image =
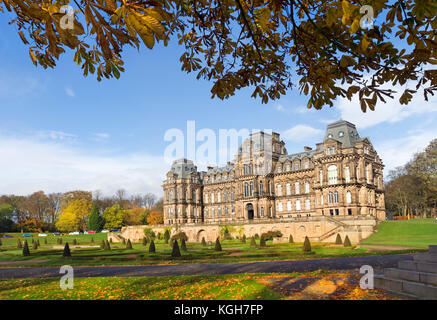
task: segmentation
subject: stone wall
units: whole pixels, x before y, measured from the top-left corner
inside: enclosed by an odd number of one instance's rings
[[[358,243],[369,236],[374,232],[377,221],[374,216],[356,216],[339,218],[323,217],[317,217],[297,218],[286,221],[274,221],[256,222],[232,225],[235,231],[231,233],[233,237],[245,235],[249,237],[271,231],[281,231],[283,237],[275,241],[286,242],[291,234],[295,242],[303,242],[306,235],[311,241],[320,242],[334,242],[338,233],[344,239],[347,234],[352,243]],[[203,236],[206,241],[215,241],[223,227],[231,225],[229,224],[185,224],[171,227],[164,225],[148,225],[130,226],[122,228],[121,234],[108,233],[108,239],[112,238],[113,242],[119,242],[123,239],[129,239],[133,242],[140,242],[144,236],[144,229],[151,228],[156,234],[160,232],[163,234],[167,228],[171,231],[171,235],[181,232],[185,232],[190,242],[200,242]]]

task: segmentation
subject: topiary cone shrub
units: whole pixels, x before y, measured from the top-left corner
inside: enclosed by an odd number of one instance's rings
[[[292,235],[290,233],[289,239],[289,243],[294,243],[294,240]]]
[[[94,243],[94,238],[92,237],[90,242],[93,243]]]
[[[63,242],[62,238],[59,238],[59,244],[62,244]]]
[[[351,247],[352,245],[348,236],[346,234],[346,237],[344,241],[344,247]]]
[[[132,245],[130,240],[129,238],[126,244],[126,249],[132,249]]]
[[[142,240],[142,245],[145,246],[147,245],[147,241],[146,237],[143,237]]]
[[[106,239],[105,246],[105,250],[111,250],[110,242],[107,240]]]
[[[20,239],[17,239],[17,249],[22,249],[22,244]]]
[[[202,237],[202,241],[201,242],[202,246],[207,246],[207,245],[206,241],[204,237]]]
[[[173,245],[171,256],[174,257],[181,257],[181,255],[179,247],[177,240],[174,240]]]
[[[340,234],[337,234],[337,235],[336,239],[335,244],[339,245],[342,244],[342,240]]]
[[[68,242],[66,242],[64,247],[63,254],[62,256],[65,257],[71,257],[71,254]]]
[[[250,247],[256,247],[257,245],[255,239],[256,238],[252,236],[251,238]]]
[[[0,238],[0,246],[2,246],[2,242]]]
[[[47,244],[48,243],[46,238],[45,240],[44,238],[44,244]]]
[[[186,243],[185,239],[182,239],[181,242],[181,250],[183,251],[187,251]]]
[[[73,245],[77,245],[77,240],[75,239],[73,239],[72,243]]]
[[[101,249],[105,249],[106,244],[104,240],[102,240],[100,246]]]
[[[27,240],[24,240],[24,244],[22,252],[23,257],[24,256],[29,256],[30,254],[30,253],[28,245]]]
[[[303,250],[304,253],[310,253],[311,251],[311,245],[309,240],[307,236],[306,236],[304,241]]]
[[[38,248],[38,243],[35,241],[34,241],[32,246],[33,250],[37,250]]]
[[[241,243],[246,243],[246,237],[244,234],[241,240],[243,242]]]
[[[152,239],[149,247],[149,253],[155,253],[156,251],[155,245],[153,240]]]
[[[36,241],[37,243],[38,248],[40,246],[40,242],[38,238]]]
[[[215,247],[214,250],[217,251],[222,251],[222,248],[220,243],[219,238],[217,238],[215,243]]]
[[[261,237],[260,240],[260,247],[266,247],[266,243],[264,237]]]
[[[123,245],[126,245],[126,241],[123,237],[123,242],[122,240]],[[110,239],[112,240],[112,238]],[[112,242],[113,241],[111,241],[111,242]]]

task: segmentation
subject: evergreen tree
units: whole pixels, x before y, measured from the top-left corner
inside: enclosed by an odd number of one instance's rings
[[[105,245],[105,250],[110,251],[108,250],[112,250],[111,249],[110,243],[107,239]]]
[[[149,248],[149,253],[154,253],[156,252],[155,243],[154,245],[154,240],[151,240],[151,242]]]
[[[179,246],[177,240],[174,240],[173,242],[173,246],[171,256],[174,257],[181,257],[181,252],[180,254]]]
[[[290,233],[289,239],[289,243],[294,243],[294,240],[292,235]]]
[[[306,235],[304,242],[303,248],[303,252],[311,252],[311,245],[309,240],[307,236]]]
[[[182,238],[181,243],[181,250],[183,251],[187,251],[186,243],[184,238]]]
[[[71,257],[71,254],[68,242],[66,242],[64,248],[63,253],[63,257]]]
[[[244,234],[241,240],[242,243],[246,243],[246,237]]]
[[[94,243],[94,238],[92,237],[90,242],[93,243]]]
[[[77,245],[77,240],[75,239],[73,239],[72,243],[73,245]]]
[[[147,238],[145,237],[143,237],[142,242],[142,243],[145,247],[147,244]]]
[[[168,244],[170,237],[170,233],[168,229],[166,229],[164,235],[165,243]]]
[[[351,247],[352,245],[348,236],[346,234],[346,237],[344,241],[344,247]]]
[[[30,253],[28,245],[27,240],[24,240],[24,244],[22,252],[23,257],[24,256],[29,256],[30,254]]]
[[[215,247],[214,250],[217,251],[222,251],[222,248],[220,243],[219,238],[217,238],[215,243]]]
[[[63,242],[62,238],[59,238],[59,244],[62,244]]]
[[[17,239],[17,249],[22,249],[22,244],[20,239]]]
[[[96,202],[94,202],[93,207],[89,216],[88,221],[88,230],[97,231],[95,232],[100,232],[103,228],[104,223],[103,219],[100,215],[98,206]]]
[[[32,245],[33,245],[35,241],[34,241],[33,237],[31,240],[33,241],[31,241]]]
[[[132,249],[132,245],[130,240],[129,238],[126,244],[126,249]]]
[[[251,238],[250,247],[256,247],[256,244],[255,237],[252,236]]]
[[[201,245],[203,246],[207,246],[207,245],[206,241],[204,237],[202,237]]]
[[[34,241],[32,246],[33,250],[37,250],[38,248],[38,243],[35,241]]]
[[[342,240],[340,234],[337,234],[337,235],[336,239],[335,244],[342,244]]]
[[[101,249],[105,249],[106,245],[105,241],[103,240],[102,239],[100,247]]]
[[[39,248],[40,245],[40,242],[38,238],[36,241]]]

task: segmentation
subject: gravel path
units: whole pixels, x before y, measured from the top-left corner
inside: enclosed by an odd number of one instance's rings
[[[319,269],[328,270],[345,270],[359,272],[359,268],[363,265],[371,265],[374,269],[375,273],[379,273],[383,268],[396,267],[399,260],[412,260],[412,255],[406,254],[399,254],[395,255],[385,255],[361,257],[337,258],[302,260],[235,263],[184,264],[175,265],[123,266],[96,266],[82,267],[78,266],[74,267],[74,277],[108,277],[113,276],[122,277],[145,276],[200,275],[230,274],[241,273],[279,273],[302,272],[314,271]],[[25,267],[17,268],[13,267],[11,268],[0,268],[0,279],[25,278],[39,278],[60,277],[59,267]]]

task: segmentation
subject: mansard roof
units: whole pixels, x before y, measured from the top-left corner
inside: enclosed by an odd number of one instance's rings
[[[357,130],[355,125],[347,121],[343,120],[339,120],[328,125],[326,131],[324,141],[329,139],[333,139],[340,142],[343,148],[348,148],[354,146],[356,142],[360,140],[360,137]]]
[[[186,178],[190,173],[197,172],[197,168],[192,161],[185,158],[180,158],[182,159],[175,160],[172,165],[170,171],[175,174],[176,174],[178,178]]]
[[[310,159],[311,159],[316,152],[316,150],[312,150],[310,151],[306,151],[298,153],[290,154],[286,155],[282,155],[280,156],[278,161],[282,163],[283,163],[287,160],[293,161],[293,160],[297,159],[301,160],[306,157]]]
[[[222,167],[218,167],[218,166],[210,168],[208,168],[207,173],[208,174],[214,173],[212,174],[220,173],[229,172],[235,169],[235,167],[233,163],[229,164],[225,165],[227,166]]]

